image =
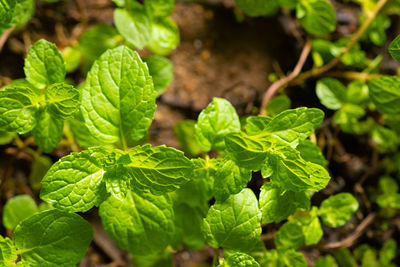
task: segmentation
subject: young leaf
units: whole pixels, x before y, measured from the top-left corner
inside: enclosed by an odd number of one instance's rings
[[[32,132],[34,138],[36,143],[44,152],[49,153],[53,151],[61,140],[63,135],[64,121],[61,119],[54,116],[46,111],[42,111],[39,116],[37,124],[36,125]]]
[[[400,112],[400,80],[395,76],[382,76],[382,77],[370,79],[368,82],[369,91],[371,99],[376,106],[377,110],[382,113],[387,114],[392,114]]]
[[[7,28],[9,27],[13,17],[13,12],[15,8],[16,2],[16,0],[0,0],[0,28]]]
[[[78,90],[72,86],[64,83],[59,83],[51,85],[47,88],[45,94],[46,104],[48,108],[50,113],[54,116],[64,119],[68,119],[73,117],[74,113],[78,111],[79,106],[80,102],[80,95]]]
[[[17,259],[18,258],[17,251],[14,244],[13,243],[9,238],[0,236],[0,264],[5,267],[10,267],[15,266],[14,263]],[[1,0],[0,0],[0,2],[1,4]]]
[[[323,78],[317,82],[316,89],[316,93],[319,99],[324,106],[330,109],[335,110],[341,108],[343,102],[346,102],[346,94],[347,96],[346,88],[338,80],[331,78]]]
[[[174,232],[174,215],[171,198],[168,195],[156,196],[150,193],[136,192],[130,192],[124,200],[121,200],[111,196],[104,202],[100,206],[99,214],[100,214],[103,226],[107,232],[117,243],[120,247],[127,250],[134,255],[147,255],[161,252],[170,242]]]
[[[82,56],[82,54],[79,48],[77,47],[68,46],[63,49],[62,54],[64,60],[66,65],[66,72],[69,73],[70,73],[76,70],[79,66],[81,62]]]
[[[44,155],[34,157],[32,164],[31,169],[29,177],[29,182],[31,187],[36,190],[40,189],[41,185],[41,182],[43,178],[52,165],[53,164],[52,160],[48,157]]]
[[[358,209],[359,205],[356,199],[349,193],[339,193],[341,194],[334,195],[324,200],[321,204],[319,209],[319,213],[324,224],[330,227],[338,227],[343,225],[353,216],[354,212]]]
[[[134,142],[140,140],[145,134],[151,123],[155,109],[155,94],[151,77],[148,72],[147,66],[141,60],[137,53],[124,46],[109,50],[102,55],[94,64],[88,74],[87,80],[82,91],[82,114],[85,120],[85,123],[92,135],[104,143],[116,143],[118,142],[124,146],[127,142]]]
[[[291,103],[291,102],[290,98],[285,95],[279,95],[281,96],[274,97],[268,104],[266,108],[267,112],[267,113],[269,116],[273,116],[277,115],[282,112],[288,109],[290,109]]]
[[[396,255],[397,247],[396,241],[394,239],[390,239],[386,241],[385,242],[382,248],[379,253],[379,257],[380,263],[384,266],[390,266],[391,261],[395,259]]]
[[[184,156],[183,152],[164,146],[152,147],[148,144],[143,146],[138,146],[129,151],[129,153],[125,156],[121,157],[120,161],[124,161],[124,167],[131,178],[134,188],[140,189],[149,190],[154,194],[162,194],[176,190],[178,188],[190,179],[193,169],[193,165],[191,161]]]
[[[37,212],[37,206],[34,200],[28,195],[18,195],[8,200],[4,207],[3,212],[3,225],[8,229],[13,230],[20,222],[29,217]]]
[[[400,35],[399,35],[391,42],[389,48],[389,52],[393,58],[400,62]]]
[[[238,252],[231,255],[224,259],[223,263],[220,265],[218,266],[225,267],[260,267],[260,266],[254,258],[247,254]]]
[[[329,1],[325,0],[299,0],[296,11],[297,18],[299,19],[301,24],[307,32],[316,35],[321,35],[329,33],[334,31],[336,26],[336,16],[333,7]]]
[[[204,220],[203,225],[203,230],[208,244],[215,248],[222,247],[226,249],[232,249],[245,252],[250,251],[255,245],[261,233],[260,220],[261,222],[261,213],[258,207],[258,202],[253,192],[249,189],[243,189],[241,192],[235,195],[231,195],[228,199],[222,202],[217,200],[209,210],[207,216]]]
[[[37,119],[38,103],[38,97],[36,93],[31,89],[26,87],[9,87],[3,90],[0,90],[0,129],[4,131],[15,132],[22,134],[26,133],[30,131],[35,127]]]
[[[161,18],[156,21],[151,21],[151,33],[152,31],[151,39],[148,45],[149,49],[154,53],[160,55],[168,55],[172,50],[176,48],[180,40],[179,29],[175,22],[171,18],[167,17],[165,18]]]
[[[310,199],[305,192],[295,192],[283,189],[269,182],[265,184],[261,187],[260,200],[260,206],[262,213],[262,222],[265,224],[275,222],[279,222],[285,219],[290,215],[294,213],[298,208],[308,209],[310,205]]]
[[[53,210],[43,211],[32,216],[20,223],[16,228],[13,235],[14,243],[21,255],[21,259],[23,263],[29,266],[72,266],[77,264],[81,258],[85,255],[87,248],[91,242],[93,237],[93,230],[89,223],[87,222],[77,214],[62,212],[54,208]]]
[[[174,76],[174,71],[172,62],[168,59],[166,57],[154,55],[149,57],[144,58],[143,60],[147,65],[149,69],[149,72],[153,79],[154,84],[154,88],[158,96],[162,94],[167,88],[173,80]]]
[[[224,138],[227,134],[240,131],[240,121],[235,109],[227,100],[220,98],[213,98],[213,101],[199,114],[198,121],[195,127],[195,134],[198,141],[203,151],[207,152],[214,148],[221,150],[225,148],[225,143]]]
[[[15,134],[10,132],[0,131],[0,145],[4,145],[8,144],[15,138]]]
[[[223,201],[231,195],[239,193],[242,189],[246,187],[248,182],[251,180],[252,174],[250,170],[238,167],[232,160],[228,159],[219,165],[215,175],[214,184],[214,194],[217,201]]]
[[[313,267],[338,267],[338,266],[334,258],[330,255],[326,255],[326,256],[321,257],[314,263]]]
[[[275,14],[279,9],[279,4],[278,0],[235,0],[236,5],[248,15],[253,17],[262,16],[266,16]]]
[[[179,142],[180,148],[186,155],[190,157],[194,157],[198,156],[201,152],[201,149],[195,137],[195,126],[196,122],[192,120],[184,120],[179,122],[174,125],[174,133],[177,140]]]
[[[303,254],[299,252],[292,250],[288,250],[284,252],[284,259],[283,257],[286,266],[307,267],[307,262],[305,259]]]
[[[298,223],[302,228],[304,239],[305,246],[306,245],[310,245],[317,244],[321,239],[323,235],[323,232],[322,227],[320,221],[318,217],[318,209],[314,206],[309,213],[309,215],[307,216],[293,217],[293,221]]]
[[[169,16],[173,12],[175,5],[175,0],[145,0],[144,3],[145,7],[147,11],[151,16],[156,18],[161,17],[165,17]]]
[[[90,149],[77,153],[73,153],[62,158],[52,166],[42,181],[42,188],[40,194],[41,199],[51,204],[55,207],[70,212],[84,212],[101,203],[106,198],[106,191],[105,186],[102,180],[105,172],[99,158],[103,157],[106,151],[98,149]]]
[[[275,237],[274,243],[279,250],[279,248],[290,249],[294,249],[296,250],[302,246],[304,242],[304,237],[302,228],[300,224],[294,221],[288,221],[280,227]]]
[[[40,89],[43,89],[47,86],[54,83],[60,83],[64,81],[66,73],[65,68],[65,64],[61,54],[55,45],[43,39],[41,39],[32,45],[29,49],[25,62],[24,71],[27,79],[31,84]]]
[[[133,45],[139,49],[143,48],[148,44],[151,39],[152,28],[148,17],[145,9],[141,5],[137,3],[132,3],[137,5],[133,8],[128,10],[119,8],[115,9],[114,14],[114,20],[116,27],[126,40]]]

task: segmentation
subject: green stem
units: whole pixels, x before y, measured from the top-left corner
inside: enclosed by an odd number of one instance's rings
[[[219,262],[219,256],[220,258],[219,252],[219,248],[214,248],[213,264],[212,266],[214,267],[218,266]]]

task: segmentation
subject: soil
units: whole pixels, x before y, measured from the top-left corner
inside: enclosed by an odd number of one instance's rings
[[[155,145],[165,144],[174,147],[179,147],[172,130],[175,123],[184,119],[196,119],[200,111],[215,97],[227,98],[238,110],[239,115],[257,114],[262,97],[270,83],[268,76],[272,72],[286,72],[292,69],[297,60],[303,32],[298,32],[295,21],[291,20],[289,14],[268,18],[245,19],[241,23],[234,12],[232,0],[209,0],[205,1],[178,1],[173,16],[180,29],[181,43],[170,56],[174,66],[175,79],[164,94],[157,101],[158,106],[153,124],[150,129],[151,143]],[[11,36],[0,54],[0,85],[14,79],[24,77],[23,68],[23,60],[29,45],[41,38],[54,42],[61,48],[73,43],[84,30],[97,23],[105,23],[112,24],[114,5],[108,0],[71,0],[54,4],[38,1],[35,17],[23,28]],[[363,203],[367,186],[375,186],[379,171],[373,169],[379,160],[369,147],[367,138],[350,136],[338,132],[336,127],[329,121],[317,132],[318,142],[331,162],[330,169],[333,178],[327,189],[315,196],[313,200],[317,205],[329,194],[345,191],[353,192],[355,186],[361,177],[367,175],[361,191],[355,193]],[[128,266],[129,255],[120,249],[107,236],[101,227],[96,209],[83,216],[95,227],[95,239],[87,254],[78,266]],[[20,159],[10,159],[8,155],[12,147],[0,146],[0,177],[5,177],[11,164],[16,171],[12,176],[13,189],[0,197],[2,203],[15,194],[28,193],[38,200],[38,191],[32,191],[27,185],[31,159],[27,156]],[[175,266],[190,267],[210,266],[212,258],[212,250],[207,248],[201,251],[184,251],[177,253],[174,259]],[[335,242],[351,234],[368,213],[375,209],[364,203],[356,217],[344,227],[333,230],[326,227],[323,243]],[[357,8],[335,0],[339,24],[337,35],[347,35],[356,29],[357,17]],[[381,242],[388,234],[400,241],[400,217],[396,216],[390,223],[389,230],[384,233],[376,227],[370,227],[359,240],[374,245]],[[308,88],[314,88],[312,82],[303,87],[291,88],[288,92],[294,107],[300,106],[321,107],[314,93]],[[320,255],[321,247],[315,246],[303,251],[310,263]],[[397,67],[393,60],[385,58],[384,71],[390,73]],[[70,152],[59,148],[53,155],[54,159]],[[395,19],[389,33],[395,33],[400,25]],[[75,73],[70,76],[77,82],[82,81],[82,77]],[[268,226],[268,232],[275,232],[279,225]],[[250,187],[260,183],[260,178],[255,177]],[[266,241],[267,247],[273,247],[272,239]],[[375,48],[368,52],[376,54],[382,51]],[[1,235],[5,233],[5,229],[0,228]],[[142,55],[149,51],[140,51]],[[310,61],[304,67],[309,67]]]

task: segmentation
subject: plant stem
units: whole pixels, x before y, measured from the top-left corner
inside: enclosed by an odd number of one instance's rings
[[[260,115],[267,115],[266,112],[266,108],[269,102],[277,92],[280,88],[287,86],[292,80],[298,76],[301,70],[304,65],[307,58],[310,52],[311,48],[311,43],[310,39],[307,39],[305,46],[304,46],[299,59],[293,71],[287,76],[273,83],[266,92],[263,99],[262,104],[260,108]]]
[[[315,68],[303,73],[296,78],[290,82],[290,85],[298,85],[303,83],[309,78],[318,76],[328,71],[338,64],[341,60],[344,55],[348,53],[359,40],[368,28],[379,12],[387,2],[389,0],[380,0],[377,4],[375,9],[359,29],[353,36],[349,43],[347,45],[341,52],[338,56],[325,65],[319,68]]]
[[[12,27],[8,29],[3,32],[0,37],[0,53],[2,49],[8,38],[12,32],[15,28],[16,27]]]
[[[350,80],[359,80],[366,81],[373,78],[377,78],[381,76],[380,74],[372,74],[361,72],[343,71],[345,72],[333,71],[325,74],[325,76],[338,78],[342,78]]]
[[[212,266],[214,267],[218,266],[219,262],[219,256],[220,258],[219,252],[219,248],[214,248],[213,264]]]

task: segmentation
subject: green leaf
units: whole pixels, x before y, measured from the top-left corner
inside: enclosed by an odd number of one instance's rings
[[[279,95],[281,96],[274,97],[268,104],[266,108],[267,114],[270,116],[274,116],[288,109],[290,109],[291,103],[291,102],[290,98],[285,95]]]
[[[308,209],[310,205],[310,199],[305,192],[295,192],[283,189],[274,184],[269,182],[265,184],[261,187],[260,198],[260,206],[262,213],[262,222],[265,224],[275,222],[280,222],[285,219],[290,215],[294,213],[298,208]]]
[[[201,152],[201,149],[195,137],[195,126],[196,122],[192,120],[182,120],[184,121],[177,122],[174,126],[174,133],[176,138],[179,143],[180,149],[184,151],[189,157],[194,157],[198,156]]]
[[[303,254],[299,252],[293,250],[289,250],[284,252],[284,261],[286,265],[287,266],[306,267],[308,266]]]
[[[202,208],[198,207],[191,207],[186,204],[181,203],[174,206],[175,220],[175,225],[176,229],[173,244],[178,248],[180,244],[184,244],[187,247],[193,250],[198,250],[203,248],[205,244],[205,240],[202,232],[201,231],[201,227],[203,219],[206,215],[207,209]],[[207,208],[209,207],[203,206]]]
[[[376,16],[367,29],[361,38],[361,41],[365,41],[368,40],[374,44],[378,46],[382,46],[385,44],[386,40],[386,30],[390,27],[391,23],[389,17],[383,14],[377,14]],[[360,25],[364,24],[368,17],[364,14],[362,14],[359,21]]]
[[[2,266],[7,267],[15,266],[14,263],[17,259],[18,258],[17,251],[14,244],[13,243],[9,238],[0,236],[0,264],[2,264]]]
[[[330,227],[338,227],[343,225],[353,216],[354,212],[358,209],[359,205],[356,199],[349,193],[341,193],[332,196],[322,202],[319,209],[319,213],[324,224]]]
[[[0,145],[5,145],[11,143],[15,136],[15,134],[10,132],[0,131]]]
[[[165,56],[169,54],[172,50],[176,48],[180,41],[179,29],[174,20],[168,17],[164,18],[161,18],[156,21],[151,21],[151,33],[152,31],[151,39],[148,45],[150,50],[154,53],[159,55],[163,55]]]
[[[316,93],[319,99],[324,106],[330,109],[335,110],[341,108],[343,102],[346,102],[346,98],[347,94],[346,89],[337,79],[329,78],[323,78],[317,82],[316,89]]]
[[[37,124],[36,125],[32,132],[35,142],[44,152],[49,153],[53,151],[61,140],[63,136],[64,121],[61,119],[54,116],[46,111],[42,111],[39,116]]]
[[[38,190],[41,186],[41,182],[43,178],[52,165],[53,164],[52,160],[48,157],[43,155],[38,156],[34,157],[31,168],[29,177],[29,181],[30,185],[34,190]]]
[[[228,199],[222,202],[217,200],[209,210],[207,216],[204,220],[203,225],[203,230],[208,244],[215,248],[222,247],[226,249],[232,249],[245,252],[250,251],[255,245],[260,236],[261,232],[260,222],[261,220],[261,213],[258,207],[258,202],[253,192],[249,189],[243,189],[241,192],[235,195],[231,195]]]
[[[302,228],[300,224],[294,221],[288,221],[280,227],[275,237],[275,238],[274,242],[277,248],[291,249],[292,248],[296,250],[302,246],[304,242],[304,237]]]
[[[33,0],[19,0],[15,2],[17,3],[16,4],[13,12],[11,24],[13,25],[17,28],[19,28],[25,25],[33,16],[35,12],[35,1]]]
[[[279,1],[277,0],[235,0],[236,5],[248,15],[252,17],[273,15],[278,12],[279,8]]]
[[[393,58],[400,62],[400,35],[399,35],[390,43],[389,48],[389,52]]]
[[[36,123],[38,107],[38,97],[35,92],[31,89],[26,87],[9,87],[3,90],[0,90],[0,129],[4,131],[15,132],[22,134],[26,133],[30,131],[35,127]]]
[[[118,30],[127,41],[139,49],[141,49],[149,43],[151,39],[152,28],[148,17],[144,8],[140,5],[134,6],[136,7],[129,10],[118,8],[114,10],[114,22]]]
[[[279,0],[279,2],[280,6],[288,9],[294,9],[296,7],[298,0]]]
[[[363,121],[359,121],[365,114],[366,112],[364,108],[358,105],[350,104],[344,104],[341,109],[340,109],[335,113],[333,118],[336,123],[339,124],[343,131],[347,133],[356,134],[362,134],[371,131],[374,121],[370,119]]]
[[[85,120],[85,123],[91,134],[97,139],[102,140],[103,144],[116,143],[122,144],[122,146],[128,142],[135,142],[141,139],[147,131],[151,123],[155,109],[155,93],[151,77],[148,72],[147,66],[141,60],[138,54],[126,46],[121,46],[117,48],[109,50],[102,55],[94,64],[88,74],[87,80],[82,91],[82,114]]]
[[[29,48],[27,56],[25,60],[24,73],[25,71],[26,78],[31,84],[40,89],[43,89],[47,86],[54,83],[59,83],[64,81],[66,73],[65,68],[65,64],[62,56],[55,45],[43,39],[41,39],[35,43]]]
[[[272,119],[272,117],[262,116],[251,116],[246,119],[246,127],[245,125],[246,132],[247,134],[252,136],[260,134],[262,134],[264,130],[271,121]]]
[[[224,259],[223,263],[220,265],[218,266],[225,267],[260,267],[260,266],[254,258],[247,254],[238,252],[231,255]]]
[[[371,99],[376,106],[377,110],[382,113],[387,114],[392,114],[400,112],[400,80],[395,76],[380,76],[382,77],[370,79],[368,82],[369,91]]]
[[[269,147],[271,146],[271,143],[267,141],[249,136],[242,132],[234,133],[228,134],[225,138],[226,145],[226,149],[229,154],[233,159],[238,166],[249,169],[255,171],[260,170],[267,156]]]
[[[158,96],[162,94],[167,88],[174,79],[174,71],[172,62],[168,59],[166,57],[154,55],[149,57],[144,58],[143,60],[147,65],[149,69],[149,72],[153,79],[154,84],[154,88]]]
[[[78,90],[72,86],[64,83],[59,83],[49,86],[45,93],[46,104],[51,114],[57,117],[64,119],[72,118],[75,112],[77,112],[79,107],[80,101],[80,95]]]
[[[335,253],[334,255],[336,259],[339,266],[348,267],[356,267],[358,266],[356,262],[352,256],[350,252],[347,248],[339,248]]]
[[[105,172],[99,158],[103,157],[106,152],[100,149],[91,149],[76,153],[74,152],[69,155],[62,158],[52,166],[42,181],[42,189],[40,193],[41,199],[57,208],[70,212],[83,212],[87,211],[96,205],[97,206],[105,199],[106,195],[105,185],[102,181]]]
[[[377,148],[378,152],[383,153],[396,152],[397,148],[400,143],[400,138],[399,140],[398,135],[394,130],[378,125],[374,125],[374,126],[370,134],[371,134],[372,139],[377,146]]]
[[[162,194],[173,191],[191,179],[191,175],[193,170],[193,165],[191,161],[184,156],[183,152],[164,146],[152,147],[148,144],[143,146],[137,146],[129,151],[129,153],[125,156],[121,157],[121,161],[126,161],[124,167],[131,178],[135,189],[140,189],[149,190],[154,194]]]
[[[334,258],[330,255],[326,255],[326,256],[321,257],[317,259],[318,260],[314,263],[313,267],[338,267],[338,266]]]
[[[300,144],[295,148],[299,151],[302,158],[307,161],[326,167],[328,163],[317,144],[314,143],[309,140],[304,140],[300,142]]]
[[[35,214],[22,222],[16,228],[14,232],[13,237],[16,246],[21,254],[21,258],[22,262],[30,266],[71,266],[76,265],[79,261],[86,253],[87,248],[91,242],[93,237],[93,230],[89,223],[76,214],[63,212],[54,209]]]
[[[252,174],[250,170],[238,167],[232,160],[228,159],[219,165],[215,175],[214,184],[214,193],[216,200],[224,201],[230,195],[239,193],[242,189],[246,187],[248,182],[251,180]]]
[[[386,241],[385,242],[382,248],[379,253],[379,259],[381,264],[385,266],[389,266],[390,262],[395,259],[397,250],[397,245],[395,240],[394,239],[390,239]]]
[[[262,134],[259,134],[264,136],[273,135],[286,142],[293,146],[297,146],[300,140],[304,140],[314,132],[317,127],[321,124],[324,117],[323,111],[313,108],[306,108],[304,107],[302,108],[293,109],[282,112],[273,118],[264,129]]]
[[[149,14],[153,17],[165,17],[169,16],[173,12],[175,5],[175,0],[145,0],[144,3],[146,9]]]
[[[122,38],[120,36],[115,28],[109,25],[105,24],[99,24],[92,27],[81,35],[79,39],[79,48],[83,56],[91,61],[98,59],[107,49],[111,49],[117,47]]]
[[[0,0],[0,27],[8,28],[9,27],[13,17],[13,12],[15,8],[16,2],[15,0]]]
[[[333,7],[329,1],[325,0],[300,0],[297,5],[297,11],[296,15],[304,29],[308,32],[315,35],[321,35],[329,33],[334,31],[336,27],[336,16]]]
[[[203,151],[207,152],[214,148],[222,151],[225,147],[225,143],[224,138],[227,134],[240,131],[240,121],[235,109],[227,100],[220,98],[215,97],[211,103],[199,114],[198,121],[195,127],[195,134],[198,141]]]
[[[8,229],[13,230],[20,222],[29,217],[37,212],[37,206],[34,200],[28,195],[18,195],[8,200],[4,207],[3,212],[3,225]]]
[[[322,227],[320,221],[318,217],[318,209],[317,207],[313,207],[309,213],[309,215],[296,217],[295,214],[292,220],[300,225],[301,225],[303,233],[305,246],[306,245],[313,245],[318,243],[321,239],[323,235],[323,232]]]
[[[150,193],[136,192],[131,192],[123,201],[112,196],[100,205],[99,215],[100,214],[103,226],[112,239],[114,239],[121,248],[126,250],[135,255],[147,255],[161,252],[171,241],[174,231],[174,215],[171,198],[168,195],[156,196]]]
[[[81,50],[77,47],[68,46],[63,49],[62,54],[64,60],[66,64],[66,72],[69,73],[70,73],[76,70],[79,66],[81,62],[82,55]]]

